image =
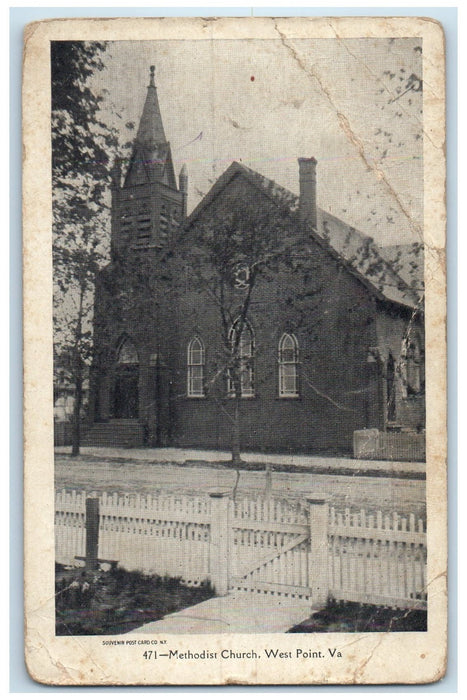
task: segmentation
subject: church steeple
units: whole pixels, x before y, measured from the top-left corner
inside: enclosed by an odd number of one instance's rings
[[[179,186],[175,176],[170,147],[165,135],[158,100],[154,74],[154,66],[151,66],[147,94],[127,171],[122,185],[121,161],[117,160],[112,171],[112,256],[140,254],[142,250],[146,256],[150,250],[159,250],[173,241],[181,221],[186,215],[188,184],[186,168],[182,168]]]
[[[157,181],[162,182],[173,188],[177,188],[169,142],[166,139],[159,104],[155,82],[155,66],[150,66],[150,79],[147,91],[147,95],[133,147],[131,158],[125,180],[125,186],[137,185]]]

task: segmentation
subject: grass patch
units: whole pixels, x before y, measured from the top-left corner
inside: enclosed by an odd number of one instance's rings
[[[158,620],[166,615],[196,604],[213,597],[215,593],[209,582],[204,582],[198,587],[188,587],[178,578],[164,577],[133,572],[120,568],[108,571],[87,572],[82,569],[65,570],[61,565],[56,565],[56,635],[105,635],[125,633],[148,622]]]
[[[395,610],[390,608],[372,605],[366,605],[355,603],[338,603],[332,600],[324,609],[315,613],[308,619],[290,629],[289,633],[358,632],[400,632],[427,631],[427,612],[423,610]]]

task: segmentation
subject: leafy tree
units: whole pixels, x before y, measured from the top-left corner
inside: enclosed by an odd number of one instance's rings
[[[108,206],[105,193],[109,177],[109,156],[116,142],[115,135],[104,123],[101,116],[101,97],[95,94],[89,86],[89,80],[95,71],[103,70],[102,55],[105,50],[105,43],[57,41],[51,43],[51,71],[52,93],[51,109],[53,226],[54,303],[54,356],[67,372],[75,392],[73,421],[72,454],[78,455],[80,447],[80,422],[83,400],[83,388],[92,352],[91,321],[95,273],[106,262],[108,251]]]

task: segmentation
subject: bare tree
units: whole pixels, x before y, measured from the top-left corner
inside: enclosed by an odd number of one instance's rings
[[[179,300],[193,299],[192,317],[199,318],[198,304],[204,299],[215,311],[220,341],[215,364],[210,375],[205,377],[205,392],[216,398],[215,385],[222,386],[218,407],[227,415],[232,427],[231,453],[233,465],[240,465],[242,444],[241,419],[243,400],[254,395],[258,379],[254,376],[255,357],[263,350],[253,335],[249,318],[252,311],[267,292],[271,304],[271,290],[281,291],[282,302],[287,306],[287,316],[296,327],[307,325],[309,334],[318,320],[311,310],[321,290],[317,276],[311,273],[314,263],[308,247],[309,233],[287,209],[261,202],[255,206],[245,201],[242,210],[216,212],[206,221],[202,220],[182,229],[178,242],[174,278]],[[186,281],[189,275],[188,296]],[[268,324],[269,320],[264,318],[263,323]]]

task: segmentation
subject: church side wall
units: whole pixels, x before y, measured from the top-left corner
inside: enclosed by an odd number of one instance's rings
[[[315,244],[311,257],[315,276],[320,272],[319,291],[310,301],[308,310],[302,306],[297,314],[278,297],[278,291],[285,287],[277,279],[259,286],[256,290],[248,317],[255,334],[255,397],[241,399],[242,449],[287,452],[312,452],[326,454],[351,454],[353,431],[365,427],[381,427],[381,409],[378,405],[379,381],[367,359],[368,349],[376,340],[374,301],[366,288]],[[174,386],[174,445],[230,449],[232,424],[228,414],[232,413],[232,400],[226,397],[226,379],[219,360],[221,342],[219,312],[207,297],[190,289],[181,303],[177,324],[180,329],[180,346],[176,354]],[[293,332],[299,344],[300,362],[298,369],[299,398],[279,398],[278,379],[278,349],[280,337],[285,332]],[[196,335],[201,336],[206,348],[206,377],[208,389],[206,398],[186,398],[186,353],[189,340]],[[286,283],[289,292],[294,286],[298,296],[302,290],[298,277],[291,276]]]

